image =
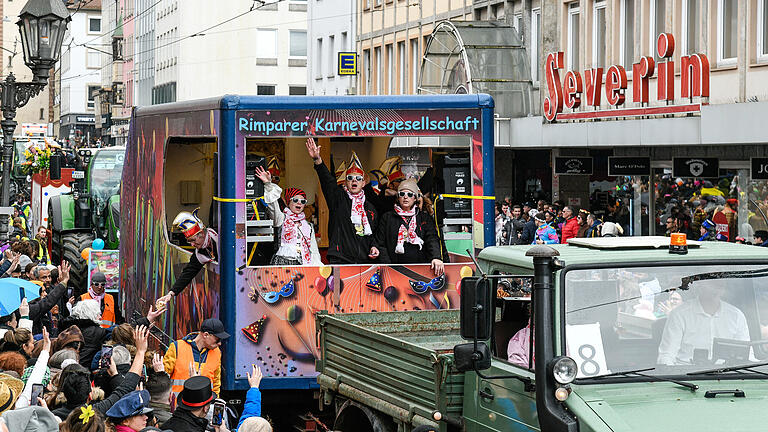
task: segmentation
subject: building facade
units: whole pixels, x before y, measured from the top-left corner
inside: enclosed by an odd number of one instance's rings
[[[307,56],[308,60],[307,67],[307,94],[314,95],[339,95],[356,94],[356,75],[338,75],[338,61],[340,52],[355,52],[357,23],[357,3],[349,0],[309,0],[307,21],[308,37]]]
[[[73,4],[68,6],[72,19],[62,44],[62,52],[60,60],[56,67],[55,82],[51,84],[54,89],[54,117],[53,121],[54,135],[60,139],[76,143],[89,143],[95,140],[95,98],[100,88],[101,54],[105,49],[101,45],[102,20],[101,13],[101,1],[93,1],[79,8]]]

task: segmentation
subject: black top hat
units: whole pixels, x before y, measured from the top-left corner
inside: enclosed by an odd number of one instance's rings
[[[187,379],[184,383],[183,391],[179,393],[180,403],[185,407],[194,409],[202,407],[216,399],[217,395],[212,390],[212,384],[210,378],[203,376],[197,376]]]

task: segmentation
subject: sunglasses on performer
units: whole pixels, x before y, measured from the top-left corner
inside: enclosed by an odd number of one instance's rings
[[[409,192],[403,191],[402,191],[398,193],[400,197],[404,197],[406,196],[410,198],[416,197],[414,196],[416,195],[412,192],[408,191]]]
[[[307,203],[307,200],[302,198],[294,197],[290,200],[294,203],[301,204],[303,205]]]
[[[358,175],[352,176],[354,175],[347,175],[346,178],[347,181],[361,181],[363,180],[363,176]]]

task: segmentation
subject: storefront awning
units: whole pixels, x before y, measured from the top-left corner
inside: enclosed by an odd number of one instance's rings
[[[531,112],[532,86],[528,56],[515,28],[501,22],[457,21],[443,21],[438,24],[428,40],[421,67],[419,94],[463,94],[486,93],[491,95],[495,102],[495,113],[500,117],[508,118],[528,116]]]

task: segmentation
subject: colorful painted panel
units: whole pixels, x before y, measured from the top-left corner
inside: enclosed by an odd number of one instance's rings
[[[473,274],[473,264],[448,264],[444,275],[436,278],[428,265],[386,266],[267,267],[244,269],[246,285],[237,292],[236,328],[240,331],[233,337],[237,344],[235,371],[236,379],[244,379],[252,364],[260,365],[266,377],[284,377],[315,376],[314,361],[318,354],[315,338],[315,312],[325,310],[334,313],[357,312],[377,312],[459,308],[459,282],[461,277]]]
[[[94,273],[99,272],[103,273],[106,278],[106,289],[111,291],[119,288],[120,279],[119,278],[119,250],[91,250],[89,257],[88,285],[90,286],[92,277]]]

